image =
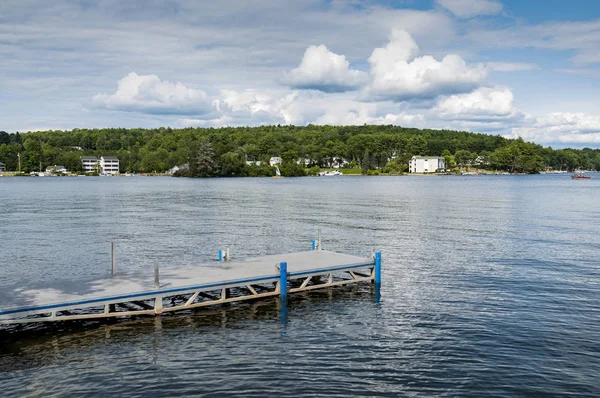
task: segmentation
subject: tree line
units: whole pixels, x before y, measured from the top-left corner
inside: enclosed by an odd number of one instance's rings
[[[347,160],[351,167],[361,168],[365,174],[375,170],[387,173],[400,173],[406,171],[409,159],[414,155],[433,156],[444,156],[448,168],[473,166],[483,169],[530,173],[537,173],[548,167],[558,170],[600,170],[600,150],[590,148],[557,150],[520,139],[509,139],[502,136],[458,131],[405,128],[396,126],[316,126],[271,125],[256,127],[127,129],[123,128],[57,130],[20,133],[7,133],[0,130],[0,161],[6,164],[7,170],[17,170],[19,153],[22,172],[36,171],[52,165],[62,165],[71,171],[81,171],[81,156],[88,155],[102,156],[113,155],[120,159],[120,172],[164,172],[176,165],[189,164],[189,170],[182,173],[191,176],[251,176],[272,175],[275,171],[266,165],[271,157],[278,156],[284,160],[280,167],[283,175],[305,175]],[[247,160],[260,163],[248,165]]]

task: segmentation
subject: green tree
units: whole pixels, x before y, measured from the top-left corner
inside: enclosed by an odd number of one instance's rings
[[[220,175],[226,177],[243,177],[248,175],[248,168],[243,157],[238,153],[232,152],[228,152],[222,155],[221,155],[219,164],[220,166]]]
[[[280,171],[283,176],[288,177],[292,177],[305,176],[306,172],[304,166],[300,165],[295,162],[283,162],[280,167]]]
[[[42,147],[39,141],[33,138],[26,138],[23,146],[25,150],[24,154],[21,155],[22,171],[28,172],[30,171],[39,170],[42,157]]]
[[[459,150],[455,153],[454,157],[457,163],[462,167],[472,163],[473,159],[473,154],[470,152],[466,150]]]
[[[408,165],[405,163],[401,161],[402,160],[398,158],[390,160],[383,168],[382,171],[383,173],[392,174],[401,174],[407,171],[408,171]]]
[[[216,159],[216,155],[210,142],[208,141],[201,141],[193,157],[189,163],[191,176],[204,178],[217,176],[219,172],[218,165]]]
[[[455,168],[457,166],[455,158],[448,149],[444,149],[442,153],[442,158],[443,156],[445,160],[446,170],[451,170]]]

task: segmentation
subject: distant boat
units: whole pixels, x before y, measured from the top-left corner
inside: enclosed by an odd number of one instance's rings
[[[271,178],[284,178],[281,174],[281,173],[278,167],[276,165],[276,175]]]
[[[588,176],[584,175],[583,171],[579,171],[574,175],[570,177],[573,179],[591,179],[591,176]]]
[[[321,172],[318,174],[321,176],[340,176],[344,174],[338,170],[333,170],[335,171],[331,171]]]

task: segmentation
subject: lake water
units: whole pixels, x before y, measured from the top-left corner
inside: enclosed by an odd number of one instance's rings
[[[99,178],[0,178],[0,285],[44,279],[73,279],[90,274],[105,275],[110,271],[110,241],[117,244],[118,269],[151,273],[155,261],[166,267],[216,260],[218,249],[229,247],[234,258],[308,249],[320,227],[324,249],[365,256],[374,248],[383,252],[382,300],[377,303],[369,284],[290,297],[287,323],[280,319],[276,299],[157,318],[126,320],[109,324],[70,324],[19,333],[0,333],[0,396],[221,396],[229,394],[248,396],[500,396],[600,396],[600,177],[596,173],[591,181],[573,181],[566,175],[518,176],[354,177],[263,179],[178,179],[165,177]]]

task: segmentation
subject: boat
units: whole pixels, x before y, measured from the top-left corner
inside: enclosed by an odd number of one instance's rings
[[[278,167],[277,166],[275,167],[276,175],[271,178],[284,178],[281,174],[281,173]]]
[[[591,176],[588,176],[584,175],[583,171],[579,171],[575,173],[577,174],[571,176],[572,179],[591,179]]]
[[[321,172],[320,171],[319,176],[340,176],[344,174],[338,170],[333,170],[335,171],[331,171]]]

